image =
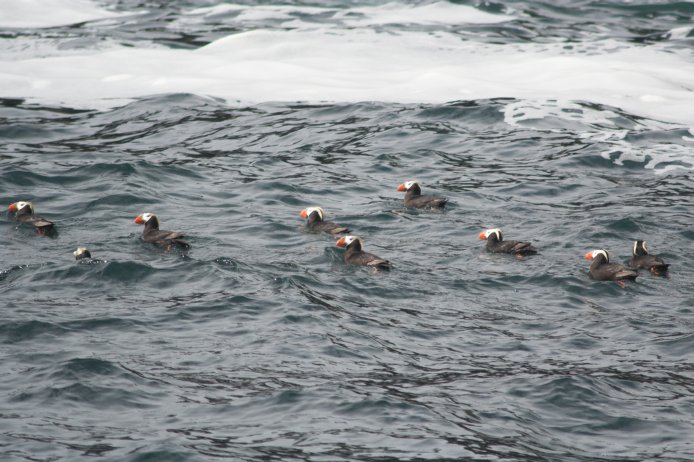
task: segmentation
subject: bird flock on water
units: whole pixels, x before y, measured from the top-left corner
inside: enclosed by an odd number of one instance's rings
[[[649,254],[644,240],[637,240],[633,242],[632,257],[628,266],[610,262],[609,253],[603,249],[590,250],[584,256],[592,262],[589,268],[589,274],[592,279],[600,281],[615,281],[624,287],[624,281],[637,279],[639,269],[647,270],[655,275],[666,275],[669,267],[661,257]],[[360,237],[350,234],[349,228],[325,220],[325,212],[321,207],[313,206],[300,210],[300,216],[306,220],[308,229],[317,232],[323,232],[337,238],[336,245],[345,249],[344,260],[347,264],[366,266],[380,270],[388,270],[392,266],[390,261],[363,250],[364,242]],[[135,224],[144,225],[142,237],[144,241],[160,246],[168,250],[174,248],[187,249],[191,247],[184,239],[185,233],[160,230],[158,217],[152,213],[142,213],[134,219]],[[529,242],[504,239],[501,229],[494,228],[481,231],[478,238],[486,241],[486,251],[493,253],[511,254],[520,259],[526,256],[535,254],[539,251]],[[54,223],[36,214],[32,203],[27,201],[18,201],[9,205],[8,212],[17,223],[33,226],[38,235],[47,236],[54,233]],[[397,191],[405,193],[404,205],[409,208],[418,208],[443,209],[447,202],[446,198],[422,194],[420,184],[416,181],[408,181],[397,186]],[[79,247],[72,253],[77,260],[91,259],[92,255],[86,247]]]

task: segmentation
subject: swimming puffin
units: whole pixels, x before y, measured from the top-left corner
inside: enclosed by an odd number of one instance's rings
[[[185,237],[184,233],[161,230],[159,230],[159,222],[157,216],[152,213],[142,213],[133,220],[137,224],[144,224],[143,239],[144,241],[156,244],[166,248],[169,251],[173,245],[186,249],[190,248],[190,245],[181,238]]]
[[[585,259],[592,261],[589,271],[591,278],[595,280],[602,281],[610,280],[617,281],[624,288],[624,280],[633,280],[638,276],[638,272],[627,268],[622,265],[614,263],[609,263],[609,256],[607,250],[591,250],[585,254]]]
[[[415,181],[408,181],[396,187],[398,192],[406,192],[404,200],[405,207],[416,208],[423,208],[427,207],[438,208],[443,208],[447,202],[448,199],[429,195],[421,195],[421,189],[419,183]]]
[[[375,255],[363,251],[361,238],[352,235],[342,237],[335,242],[338,247],[346,247],[346,252],[344,258],[345,263],[350,264],[367,266],[387,270],[391,268],[390,262]]]
[[[501,229],[497,228],[485,230],[479,234],[479,239],[487,241],[486,246],[487,251],[494,253],[506,253],[513,254],[518,257],[535,254],[537,253],[537,249],[532,246],[530,242],[518,241],[504,241]]]
[[[346,233],[350,231],[347,227],[343,227],[332,222],[324,221],[325,211],[320,207],[308,207],[300,212],[300,217],[308,219],[307,224],[308,228],[315,231],[321,231],[333,235],[342,233]]]
[[[85,247],[79,247],[73,252],[73,256],[74,255],[76,260],[89,259],[91,259],[91,254],[89,250]]]
[[[9,205],[8,211],[15,214],[14,219],[15,221],[32,225],[35,229],[37,234],[44,236],[52,232],[54,228],[54,223],[41,217],[35,215],[32,202],[20,201]]]
[[[636,269],[647,269],[652,273],[656,275],[665,274],[668,270],[669,264],[666,264],[662,258],[658,256],[649,254],[646,246],[646,242],[642,240],[638,240],[634,242],[633,249],[633,255],[630,264],[631,268]]]

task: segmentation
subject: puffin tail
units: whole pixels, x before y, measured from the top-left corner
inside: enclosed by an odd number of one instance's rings
[[[619,281],[620,280],[635,280],[638,275],[638,272],[633,270],[627,269],[623,269],[625,270],[620,271],[615,274],[615,279]]]

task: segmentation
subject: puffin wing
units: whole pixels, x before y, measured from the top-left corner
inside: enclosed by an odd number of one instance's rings
[[[500,253],[510,253],[514,254],[527,255],[537,253],[537,251],[529,242],[515,241],[503,241],[497,244],[492,251]]]
[[[638,272],[635,271],[630,269],[623,268],[623,269],[618,271],[614,273],[614,279],[617,280],[622,280],[626,279],[633,280],[638,276]]]
[[[613,280],[617,281],[627,279],[634,279],[638,276],[638,272],[632,269],[628,269],[622,265],[614,263],[607,263],[609,264],[604,264],[598,267],[593,271],[591,271],[591,274],[595,280]]]
[[[36,217],[29,222],[34,226],[38,228],[51,227],[55,224],[54,223],[48,220],[38,217]]]
[[[331,222],[321,222],[315,226],[324,232],[331,234],[335,234],[346,233],[350,231],[347,227],[343,227],[335,223]]]
[[[517,241],[513,248],[513,253],[524,255],[534,254],[537,253],[537,249],[532,246],[530,242],[525,242]]]
[[[405,201],[405,205],[409,207],[420,208],[430,207],[435,208],[441,208],[445,206],[447,199],[434,196],[426,195],[419,195],[411,198]]]
[[[173,244],[181,246],[187,248],[191,246],[181,238],[185,237],[185,233],[160,230],[152,230],[144,235],[144,241],[149,242],[156,243],[161,245],[168,246]]]
[[[389,261],[381,258],[373,254],[365,252],[358,252],[360,253],[355,253],[347,257],[347,262],[351,264],[361,265],[366,266],[379,268],[384,269],[389,269],[391,265]]]

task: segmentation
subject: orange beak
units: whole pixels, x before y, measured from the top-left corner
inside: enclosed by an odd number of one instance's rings
[[[138,224],[144,224],[144,219],[143,221],[142,215],[138,215],[134,220],[135,223]]]
[[[406,190],[406,188],[404,184],[400,184],[399,186],[398,184],[397,191],[401,192],[405,192]]]
[[[9,205],[8,210],[10,212],[15,212],[17,211],[17,207],[16,203],[11,203],[13,204]]]
[[[479,234],[479,239],[482,240],[487,240],[487,236],[485,235],[485,231],[484,231]]]
[[[593,251],[590,251],[585,254],[585,259],[588,260],[593,260]]]
[[[336,241],[336,245],[339,247],[345,247],[346,243],[345,242],[345,237],[341,238]]]
[[[305,209],[300,212],[300,216],[303,218],[307,218],[307,209]]]

